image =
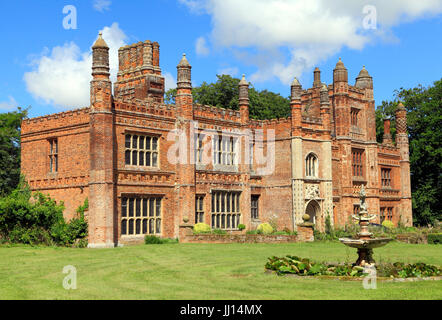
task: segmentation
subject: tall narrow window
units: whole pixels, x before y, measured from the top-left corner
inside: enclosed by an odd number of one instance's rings
[[[381,186],[385,188],[391,187],[391,169],[383,168],[381,170]]]
[[[200,223],[204,223],[204,196],[198,195],[197,197],[196,195],[195,212],[195,224]]]
[[[205,138],[205,136],[201,134],[196,134],[195,137],[194,141],[195,145],[195,164],[206,164],[204,163],[203,162],[203,153],[204,149],[203,146],[204,146],[203,142]]]
[[[240,206],[240,192],[220,191],[212,191],[212,229],[236,229],[240,223],[241,219]]]
[[[50,146],[49,156],[50,172],[53,173],[59,172],[58,171],[58,140],[56,139],[52,139],[50,140],[49,141],[49,148]]]
[[[251,218],[254,219],[259,219],[259,195],[252,195],[251,198]]]
[[[363,151],[361,150],[354,150],[356,149],[352,150],[352,172],[354,177],[363,177]]]
[[[358,116],[359,110],[357,109],[351,109],[351,125],[354,126],[358,126]]]
[[[143,136],[127,134],[125,137],[125,164],[128,165],[150,167],[158,167],[158,137]]]
[[[318,162],[317,157],[313,154],[309,154],[306,159],[305,167],[306,169],[306,176],[309,177],[317,177],[318,166]]]
[[[158,197],[123,197],[121,203],[121,235],[143,235],[150,234],[161,235],[162,212],[161,208],[162,198]]]

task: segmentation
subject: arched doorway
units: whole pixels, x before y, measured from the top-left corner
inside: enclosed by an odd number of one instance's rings
[[[320,207],[317,201],[313,200],[309,202],[306,209],[306,215],[307,213],[310,217],[310,218],[309,222],[314,223],[316,223],[318,215],[319,215],[320,211]]]

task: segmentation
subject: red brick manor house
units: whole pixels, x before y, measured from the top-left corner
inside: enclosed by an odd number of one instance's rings
[[[388,219],[396,223],[401,219],[404,224],[411,225],[412,219],[408,136],[406,130],[406,109],[400,105],[396,113],[397,136],[395,145],[390,134],[389,121],[385,120],[385,136],[382,144],[376,143],[375,106],[373,95],[373,79],[364,67],[353,85],[348,84],[348,70],[340,59],[333,72],[333,84],[327,85],[321,82],[319,69],[315,69],[313,87],[304,90],[296,78],[291,87],[291,114],[288,118],[271,120],[253,120],[249,118],[248,84],[244,78],[239,85],[239,111],[195,104],[192,99],[191,66],[184,55],[177,68],[177,93],[175,105],[164,105],[165,81],[159,66],[159,43],[147,41],[120,48],[118,80],[113,85],[109,77],[109,48],[100,35],[93,47],[93,57],[90,107],[26,120],[22,123],[22,170],[31,188],[48,194],[56,200],[65,202],[65,219],[71,219],[80,205],[88,198],[89,247],[108,247],[140,240],[147,234],[178,238],[180,224],[204,222],[218,229],[236,230],[239,224],[245,224],[248,230],[263,222],[275,221],[280,229],[296,229],[306,211],[319,229],[324,229],[325,216],[329,215],[333,224],[343,226],[358,208],[360,187],[365,184],[369,212],[378,216],[378,222]]]

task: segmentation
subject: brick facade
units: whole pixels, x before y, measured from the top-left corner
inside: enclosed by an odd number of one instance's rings
[[[71,219],[85,199],[89,199],[89,243],[91,247],[109,247],[141,240],[146,232],[166,237],[179,237],[179,226],[184,222],[195,223],[195,211],[200,210],[207,224],[234,230],[240,222],[250,230],[263,222],[275,222],[280,229],[296,230],[306,211],[319,229],[323,230],[327,213],[335,225],[344,226],[357,208],[359,191],[362,185],[366,185],[368,209],[380,219],[392,219],[395,224],[401,219],[405,225],[412,225],[408,140],[405,108],[399,107],[396,115],[397,129],[396,146],[389,135],[389,121],[385,122],[386,133],[382,144],[376,143],[375,106],[373,98],[373,81],[365,68],[360,73],[354,86],[348,83],[348,73],[341,59],[336,65],[332,85],[321,83],[319,68],[315,70],[313,87],[305,90],[295,78],[291,88],[291,114],[287,119],[253,120],[249,118],[248,84],[244,77],[239,86],[239,111],[195,104],[192,100],[191,66],[184,55],[178,66],[176,105],[165,105],[163,99],[165,86],[159,63],[159,44],[147,41],[119,49],[120,68],[113,92],[109,76],[109,57],[107,45],[100,36],[93,48],[91,107],[22,121],[22,169],[31,188],[48,194],[58,201],[64,201],[66,219]],[[205,162],[195,161],[194,145],[198,145],[198,137],[202,138],[201,157],[209,159]],[[251,197],[258,197],[258,218],[251,218]],[[51,143],[57,141],[56,168],[52,164]],[[196,196],[202,197],[202,211],[195,204]]]

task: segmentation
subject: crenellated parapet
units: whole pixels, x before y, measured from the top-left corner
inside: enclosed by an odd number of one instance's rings
[[[89,117],[90,107],[86,108],[82,108],[54,114],[33,118],[23,120],[21,130],[21,134],[24,135],[35,132],[46,131],[54,129],[66,128],[66,127],[82,125],[89,123]]]
[[[127,101],[129,102],[115,102],[114,105],[116,111],[121,111],[134,112],[138,113],[166,117],[170,117],[172,118],[176,116],[176,109],[175,105],[155,104],[149,103],[144,100],[134,100],[133,102]]]
[[[233,110],[204,105],[194,104],[193,107],[194,114],[194,118],[197,120],[200,118],[215,120],[221,121],[225,121],[239,123],[241,122],[241,115],[240,111]]]

